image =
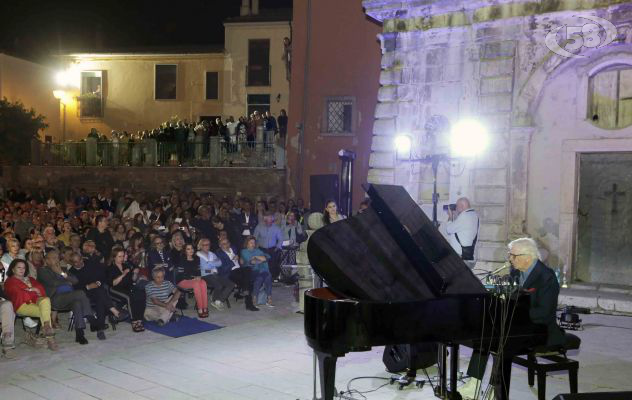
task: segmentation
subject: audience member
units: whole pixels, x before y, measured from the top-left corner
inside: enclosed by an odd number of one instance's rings
[[[234,283],[229,280],[226,276],[219,274],[219,268],[223,262],[218,258],[216,254],[210,251],[210,239],[203,238],[199,242],[197,255],[200,261],[201,276],[206,282],[208,286],[213,289],[213,296],[211,304],[214,308],[220,310],[224,309],[224,304],[234,287]]]
[[[270,262],[270,272],[273,280],[278,280],[280,273],[280,261],[279,259],[283,241],[283,234],[279,226],[274,223],[274,214],[270,211],[266,212],[262,221],[261,219],[255,230],[253,235],[260,249],[267,254]]]
[[[263,252],[260,248],[257,248],[257,243],[254,236],[248,236],[245,241],[240,255],[241,263],[244,267],[252,268],[254,277],[252,293],[254,301],[259,305],[266,305],[273,308],[271,300],[272,282],[272,278],[269,270],[268,261],[271,257],[268,253]]]
[[[45,266],[38,271],[38,276],[37,280],[44,286],[46,294],[51,300],[53,310],[63,311],[72,310],[74,318],[75,331],[76,335],[75,340],[78,343],[83,345],[88,344],[84,331],[86,326],[84,318],[92,317],[92,312],[90,303],[85,293],[81,290],[75,290],[74,285],[77,285],[77,280],[74,276],[70,276],[61,269],[59,259],[59,254],[57,250],[51,250],[46,254],[45,261]]]
[[[162,266],[157,266],[151,270],[153,280],[145,286],[146,300],[146,306],[144,314],[145,320],[150,321],[155,321],[159,326],[163,326],[170,321],[176,309],[176,305],[180,296],[180,292],[173,283],[165,279],[165,270]]]
[[[83,290],[95,306],[96,315],[96,319],[90,330],[97,330],[97,337],[100,341],[106,339],[104,331],[106,327],[105,320],[107,313],[110,312],[110,322],[113,326],[117,323],[121,313],[114,307],[109,293],[107,289],[107,280],[105,268],[100,264],[84,265],[83,257],[75,252],[71,256],[71,261],[72,267],[68,272],[77,279],[74,287],[79,290]]]
[[[20,316],[39,318],[41,322],[44,336],[46,337],[48,348],[53,351],[58,350],[58,346],[55,340],[54,335],[51,318],[51,301],[46,295],[44,287],[34,278],[26,275],[27,265],[23,260],[15,259],[11,263],[7,272],[9,278],[5,281],[4,290],[8,299],[13,305],[16,314]]]
[[[186,244],[183,250],[183,254],[178,263],[176,282],[178,287],[185,289],[193,289],[198,315],[201,318],[206,318],[209,316],[208,309],[207,284],[205,280],[201,278],[200,265],[200,259],[197,255],[192,244]]]
[[[131,317],[132,328],[134,332],[141,332],[145,330],[142,321],[145,310],[146,299],[142,279],[138,268],[132,269],[125,261],[125,252],[121,248],[113,252],[112,262],[107,268],[107,277],[111,292],[112,297],[123,301],[128,305]]]
[[[236,284],[240,292],[245,293],[245,305],[247,310],[252,311],[260,311],[254,304],[252,296],[253,278],[253,271],[251,268],[241,267],[238,256],[228,239],[223,239],[219,241],[220,249],[217,254],[222,263],[219,269],[219,276],[228,276],[230,280]],[[237,294],[235,298],[239,298]]]
[[[8,300],[1,287],[0,288],[0,324],[1,322],[0,338],[2,346],[2,355],[8,359],[13,359],[16,357],[14,351],[15,347],[14,338],[14,326],[15,314],[12,303]]]

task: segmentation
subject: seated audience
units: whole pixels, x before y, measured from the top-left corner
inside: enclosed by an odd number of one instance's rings
[[[299,244],[307,239],[306,235],[302,227],[298,222],[294,211],[290,211],[287,215],[286,224],[283,228],[283,240],[285,245],[289,247],[297,247]]]
[[[51,301],[46,295],[44,287],[35,279],[26,275],[27,265],[24,260],[16,259],[11,262],[7,272],[8,277],[3,288],[8,299],[13,305],[16,314],[20,316],[39,318],[41,322],[44,336],[46,337],[48,348],[53,351],[59,350],[54,337],[54,332],[51,321]]]
[[[195,250],[192,244],[187,244],[184,248],[184,255],[180,259],[177,270],[176,282],[178,287],[185,289],[193,289],[195,300],[196,298],[196,309],[200,318],[206,318],[209,316],[208,309],[207,282],[201,278],[200,267],[200,258],[195,254]]]
[[[13,359],[16,357],[14,351],[15,347],[14,340],[14,328],[15,314],[12,303],[8,300],[1,287],[0,288],[0,322],[1,324],[0,337],[2,348],[2,355],[8,359]]]
[[[248,236],[244,243],[244,247],[241,251],[240,257],[242,266],[253,269],[254,280],[252,292],[253,297],[258,305],[266,305],[273,308],[271,298],[272,280],[268,264],[268,260],[270,259],[270,255],[264,252],[258,247],[254,236]]]
[[[165,279],[165,268],[158,266],[152,269],[152,280],[145,286],[146,302],[146,306],[144,316],[147,321],[155,321],[160,327],[169,322],[175,311],[180,294],[180,292],[174,284]]]
[[[133,269],[125,261],[125,252],[121,247],[112,252],[112,262],[107,268],[107,281],[110,287],[110,292],[113,298],[123,301],[128,304],[131,320],[132,328],[134,332],[141,332],[145,330],[142,322],[145,309],[145,293],[141,276],[138,268]]]
[[[44,286],[47,296],[51,299],[51,303],[53,310],[64,311],[69,310],[73,311],[76,336],[75,341],[80,344],[84,345],[88,343],[84,333],[86,327],[84,318],[92,317],[92,310],[88,299],[85,293],[81,290],[75,290],[74,286],[77,282],[76,278],[65,273],[61,268],[59,260],[59,254],[57,250],[51,250],[46,254],[45,261],[45,266],[38,271],[38,281]]]
[[[96,227],[90,229],[90,230],[86,237],[89,240],[94,241],[97,250],[103,258],[103,263],[109,258],[111,250],[114,244],[114,240],[110,231],[108,230],[109,222],[105,215],[98,215],[95,221]]]
[[[167,276],[171,275],[172,277],[174,274],[174,269],[171,258],[171,253],[169,248],[165,249],[165,239],[160,236],[155,236],[152,242],[152,249],[149,250],[147,258],[147,266],[150,274],[155,266],[160,266],[164,268]]]
[[[0,260],[5,271],[14,259],[19,259],[26,260],[26,255],[24,250],[20,249],[20,244],[18,240],[14,238],[8,239],[6,244],[7,250],[2,256]]]
[[[274,223],[274,215],[271,211],[267,211],[255,229],[253,235],[259,248],[269,256],[268,259],[270,263],[270,272],[273,280],[277,280],[281,272],[280,265],[280,252],[283,241],[283,234],[280,227]]]
[[[114,326],[118,321],[120,313],[113,305],[110,295],[107,289],[107,283],[106,270],[100,263],[96,264],[84,265],[83,257],[79,254],[73,253],[71,257],[72,268],[68,272],[75,277],[77,281],[74,286],[76,289],[83,290],[95,306],[96,316],[96,320],[91,330],[97,330],[97,337],[100,341],[106,339],[104,331],[106,326],[105,319],[108,312],[111,313],[110,318],[110,323]]]
[[[253,278],[253,270],[250,268],[240,266],[238,255],[232,247],[228,239],[226,238],[219,241],[220,249],[217,254],[222,263],[219,269],[219,276],[228,276],[230,280],[236,284],[240,291],[246,293],[245,298],[245,305],[247,310],[252,311],[259,311],[259,309],[254,305],[252,296]]]
[[[204,238],[199,241],[197,255],[200,260],[200,267],[202,279],[206,281],[208,287],[213,288],[213,296],[211,304],[214,308],[220,310],[224,309],[224,304],[230,295],[235,285],[229,278],[224,275],[219,274],[219,268],[223,262],[218,258],[216,254],[210,251],[210,243],[209,239]]]

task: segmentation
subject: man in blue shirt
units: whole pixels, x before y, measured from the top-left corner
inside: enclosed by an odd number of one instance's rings
[[[278,281],[278,278],[281,271],[280,266],[280,252],[283,241],[283,234],[280,227],[274,223],[274,216],[271,212],[266,212],[262,221],[255,227],[254,234],[257,245],[261,250],[270,255],[269,266],[273,281]]]

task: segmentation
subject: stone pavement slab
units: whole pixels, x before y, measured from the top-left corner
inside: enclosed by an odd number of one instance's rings
[[[288,306],[249,314],[224,316],[225,320],[234,319],[226,328],[181,338],[142,336],[122,327],[105,342],[117,344],[101,350],[102,341],[80,346],[65,342],[62,358],[47,351],[20,347],[18,353],[26,356],[19,361],[0,361],[0,399],[68,399],[185,399],[234,400],[291,399],[309,400],[313,397],[312,353],[303,336],[303,316],[293,312],[288,294]],[[579,386],[581,392],[598,391],[632,390],[632,380],[629,373],[632,369],[632,317],[595,315],[582,315],[585,329],[576,333],[583,341],[581,349],[570,356],[580,361]],[[383,348],[375,348],[366,352],[349,354],[339,360],[336,383],[338,390],[350,389],[366,393],[353,392],[356,399],[413,400],[434,398],[431,386],[427,383],[422,390],[412,389],[399,390],[391,385],[383,386],[390,374],[385,371],[381,360]],[[511,400],[537,400],[537,390],[527,385],[526,371],[514,365],[511,389]],[[559,373],[547,377],[547,399],[553,398],[556,394],[569,392],[567,374]],[[461,371],[466,369],[470,351],[464,347],[461,352]],[[436,368],[430,368],[427,373],[432,377],[436,375]],[[45,356],[54,355],[54,363],[45,361]],[[282,288],[274,288],[281,298]]]

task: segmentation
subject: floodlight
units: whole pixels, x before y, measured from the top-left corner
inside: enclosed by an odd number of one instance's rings
[[[487,130],[479,121],[472,119],[468,119],[457,122],[452,128],[450,140],[452,155],[458,157],[473,157],[483,152],[487,147],[489,140]]]
[[[412,145],[412,141],[410,136],[402,134],[395,137],[394,142],[395,148],[397,155],[398,159],[409,159]]]

